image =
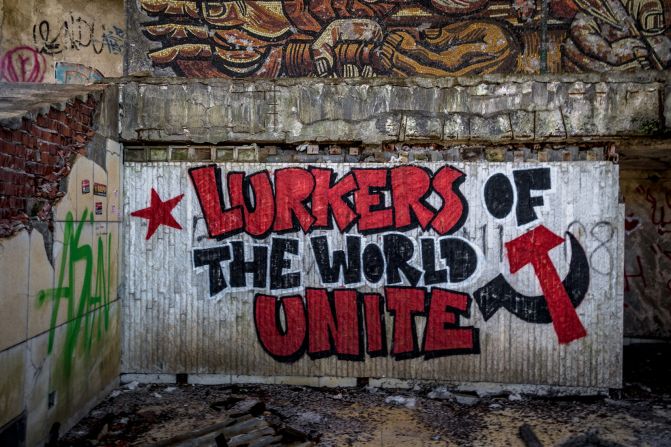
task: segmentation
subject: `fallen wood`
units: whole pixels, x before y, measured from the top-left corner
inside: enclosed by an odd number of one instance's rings
[[[307,441],[309,436],[305,433],[289,425],[284,425],[278,432],[283,435],[285,441]]]
[[[178,445],[183,442],[198,438],[223,429],[227,426],[228,422],[229,422],[227,417],[225,421],[196,430],[184,433],[150,445],[150,447],[170,447]]]
[[[282,444],[282,436],[266,436],[259,439],[249,444],[249,447],[266,447],[268,446]]]
[[[239,447],[246,446],[257,440],[266,436],[267,435],[275,435],[275,431],[270,427],[266,425],[265,427],[260,428],[244,433],[238,435],[230,438],[226,438],[229,447]]]
[[[228,426],[232,426],[239,423],[255,418],[253,416],[249,414],[244,414],[246,415],[242,415],[235,418],[230,418],[228,425]]]
[[[260,418],[253,418],[236,424],[235,425],[227,426],[223,429],[222,433],[225,435],[226,439],[230,439],[238,435],[251,432],[251,431],[262,428],[269,427],[266,421]]]
[[[250,414],[253,416],[258,416],[262,414],[265,410],[265,404],[259,400],[251,399],[245,399],[247,400],[240,401],[235,404],[226,412],[232,417],[240,416],[246,414]]]
[[[519,436],[524,442],[527,447],[543,447],[543,445],[538,438],[532,428],[529,424],[523,424],[519,429]]]

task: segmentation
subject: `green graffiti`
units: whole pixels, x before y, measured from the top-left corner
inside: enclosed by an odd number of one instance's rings
[[[60,264],[57,287],[40,291],[37,297],[40,306],[51,300],[52,308],[48,347],[48,352],[52,354],[58,321],[59,310],[63,299],[67,300],[66,337],[63,350],[63,369],[66,376],[70,375],[74,358],[78,348],[83,349],[86,354],[90,352],[94,339],[100,340],[109,327],[111,246],[112,234],[107,235],[107,250],[104,249],[103,237],[97,236],[95,288],[92,293],[94,253],[93,247],[88,244],[80,244],[81,233],[87,223],[94,223],[93,214],[85,209],[79,222],[75,222],[72,213],[68,212],[64,228],[63,251]],[[81,289],[76,291],[77,268],[78,265],[83,265],[83,275]],[[65,281],[67,269],[67,282]]]

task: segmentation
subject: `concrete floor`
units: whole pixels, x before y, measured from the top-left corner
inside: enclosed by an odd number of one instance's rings
[[[671,446],[671,390],[668,346],[629,348],[625,351],[625,388],[613,391],[610,397],[553,397],[537,398],[512,394],[482,396],[449,393],[433,387],[417,387],[411,390],[390,390],[367,387],[339,389],[273,385],[235,385],[229,386],[129,384],[117,389],[61,440],[60,445],[147,445],[221,422],[227,402],[255,399],[266,404],[261,416],[275,427],[288,426],[303,433],[312,441],[321,446],[525,446],[518,432],[523,423],[530,425],[542,446]]]

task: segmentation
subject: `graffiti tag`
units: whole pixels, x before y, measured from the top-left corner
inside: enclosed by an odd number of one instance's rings
[[[3,80],[10,82],[29,82],[34,83],[43,81],[46,68],[46,64],[44,56],[40,54],[33,48],[26,46],[20,46],[7,51],[4,56],[0,59],[0,81]]]
[[[86,48],[91,48],[95,54],[100,54],[106,51],[110,54],[122,54],[125,38],[124,30],[116,26],[97,25],[92,19],[87,19],[80,16],[71,16],[59,24],[54,24],[46,19],[33,26],[33,40],[40,53],[51,55],[57,55],[69,50],[74,51],[79,51]]]
[[[65,327],[65,340],[63,346],[63,369],[65,376],[70,376],[77,349],[83,349],[87,354],[91,350],[94,340],[100,340],[109,327],[110,322],[109,313],[110,302],[112,234],[99,235],[94,246],[80,242],[82,232],[88,224],[94,224],[93,214],[84,209],[80,220],[76,223],[71,212],[67,214],[64,228],[63,251],[59,268],[56,288],[39,291],[37,298],[38,304],[43,305],[51,301],[52,310],[48,346],[49,354],[53,351],[61,304],[61,300],[67,300],[67,311]],[[76,287],[81,283],[81,288]]]

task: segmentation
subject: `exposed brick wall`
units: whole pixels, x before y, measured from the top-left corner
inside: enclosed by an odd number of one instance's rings
[[[68,102],[63,111],[51,108],[48,113],[39,115],[33,120],[24,118],[19,129],[11,129],[0,126],[0,237],[5,237],[26,226],[34,219],[51,223],[52,217],[52,205],[66,193],[58,188],[60,181],[68,175],[77,153],[85,155],[87,144],[95,134],[92,127],[96,101],[90,95],[85,103],[78,99]]]

